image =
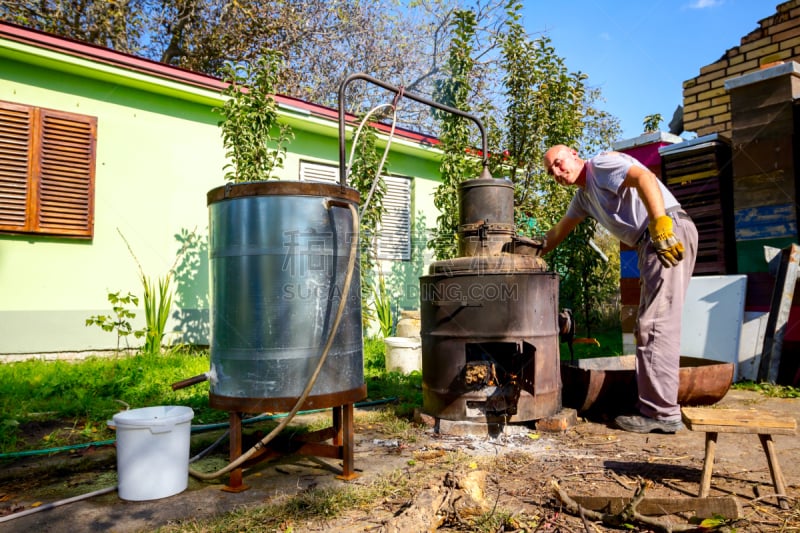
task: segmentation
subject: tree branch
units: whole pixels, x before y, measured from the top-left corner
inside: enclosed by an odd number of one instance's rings
[[[557,480],[553,479],[551,485],[561,501],[565,504],[567,511],[574,515],[580,516],[590,520],[601,522],[606,525],[617,527],[630,522],[638,522],[659,531],[666,533],[696,531],[698,527],[691,525],[671,524],[639,514],[636,510],[637,505],[644,499],[647,483],[641,483],[630,503],[618,514],[602,513],[584,508],[572,499],[560,486]]]

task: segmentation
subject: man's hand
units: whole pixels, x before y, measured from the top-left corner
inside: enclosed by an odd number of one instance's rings
[[[650,222],[648,227],[652,243],[663,266],[667,268],[677,265],[683,258],[684,246],[676,237],[673,232],[673,223],[671,218],[667,215],[663,215]]]

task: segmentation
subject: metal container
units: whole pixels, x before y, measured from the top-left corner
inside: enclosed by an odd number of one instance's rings
[[[514,188],[512,183],[506,180],[490,178],[479,178],[462,182],[458,186],[459,213],[458,256],[491,255],[501,253],[503,247],[514,234]]]
[[[638,401],[638,388],[635,371],[636,355],[624,355],[576,360],[574,364],[562,363],[562,372],[564,392],[563,403],[568,407],[574,408],[581,414],[604,416],[622,414]],[[682,406],[692,406],[713,405],[722,399],[728,391],[734,379],[734,363],[686,356],[680,356],[678,404]]]
[[[333,324],[341,297],[348,298],[327,359],[306,403],[307,409],[343,405],[366,397],[363,373],[363,346],[361,332],[361,308],[358,260],[348,294],[342,293],[357,216],[353,217],[348,205],[358,206],[358,191],[336,185],[272,181],[244,183],[217,188],[208,193],[210,225],[209,230],[211,335],[210,405],[215,408],[241,412],[289,411],[302,393],[319,361]]]
[[[422,333],[423,412],[447,420],[499,423],[535,420],[549,416],[561,409],[561,391],[557,313],[559,279],[557,274],[547,271],[544,261],[539,256],[505,254],[492,257],[465,257],[432,263],[429,275],[420,277]]]
[[[459,209],[459,223],[463,225],[486,221],[493,224],[503,224],[513,226],[514,222],[514,188],[512,183],[507,180],[491,178],[479,178],[461,182],[458,187]]]

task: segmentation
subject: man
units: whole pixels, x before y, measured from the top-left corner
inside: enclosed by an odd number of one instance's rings
[[[543,252],[547,253],[558,245],[587,216],[593,217],[620,241],[637,249],[641,292],[635,335],[637,340],[636,357],[636,375],[639,397],[636,406],[638,414],[615,417],[615,424],[623,430],[640,433],[658,432],[674,433],[683,427],[677,397],[679,381],[681,316],[686,292],[694,267],[698,237],[696,228],[675,198],[653,173],[633,157],[617,152],[605,152],[587,160],[581,159],[575,150],[563,145],[555,145],[546,152],[543,163],[546,170],[560,185],[579,187],[563,218],[546,233]]]

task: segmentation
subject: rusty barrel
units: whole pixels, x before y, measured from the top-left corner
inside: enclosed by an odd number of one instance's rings
[[[561,409],[561,390],[557,315],[559,278],[556,273],[547,271],[544,262],[539,257],[505,255],[463,257],[432,263],[429,274],[420,278],[423,398],[423,413],[446,420],[485,422],[516,422],[534,420],[552,415]]]

